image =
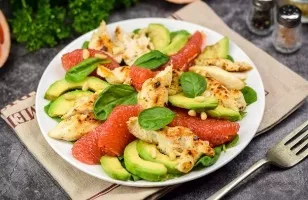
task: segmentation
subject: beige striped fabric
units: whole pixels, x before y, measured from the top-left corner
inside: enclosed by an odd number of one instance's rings
[[[1,116],[14,131],[27,148],[34,156],[47,170],[72,199],[109,199],[113,200],[122,199],[147,199],[149,200],[156,199],[168,192],[176,186],[161,188],[138,188],[122,186],[103,181],[83,173],[66,162],[58,155],[51,148],[44,139],[38,126],[35,116],[35,92],[32,92],[7,106],[1,110]],[[211,8],[201,1],[197,1],[180,10],[173,15],[174,18],[191,22],[202,25],[228,36],[244,50],[254,62],[260,72],[265,85],[266,93],[266,108],[264,117],[258,133],[261,133],[271,128],[301,105],[308,93],[308,83],[302,78],[245,39],[233,31],[215,14]]]

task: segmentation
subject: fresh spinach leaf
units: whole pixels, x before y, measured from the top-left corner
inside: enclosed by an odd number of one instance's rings
[[[257,101],[257,95],[256,91],[252,88],[248,86],[245,86],[241,91],[243,94],[245,100],[247,104],[248,105],[249,105]]]
[[[231,55],[227,55],[227,58],[225,58],[231,61],[234,62],[234,60],[232,56]]]
[[[176,35],[181,34],[190,36],[191,35],[188,31],[184,30],[178,30],[180,31],[175,31],[170,33],[170,36],[171,42],[172,40]]]
[[[118,84],[120,85],[112,85],[108,87],[100,93],[95,103],[94,104],[94,108],[93,110],[96,118],[100,120],[106,120],[109,115],[115,106],[120,105],[132,105],[137,104],[137,93],[134,88],[128,85],[122,84]]]
[[[140,57],[135,61],[134,65],[148,69],[155,69],[168,62],[169,61],[169,57],[166,55],[157,50],[153,50],[148,53],[145,54]]]
[[[186,97],[193,98],[200,95],[205,91],[207,87],[207,83],[204,77],[196,73],[192,72],[184,72],[180,77],[180,83],[182,87],[184,94]]]
[[[85,41],[82,46],[82,49],[88,49],[89,43],[89,41]]]
[[[133,31],[134,34],[138,34],[140,30],[140,28],[138,28],[134,30]]]
[[[222,150],[222,146],[218,146],[214,148],[215,152],[215,155],[212,157],[208,156],[204,156],[199,159],[195,165],[195,167],[200,167],[200,168],[204,167],[208,167],[216,163],[216,162],[220,156]]]
[[[226,144],[226,148],[229,149],[227,148],[231,148],[235,146],[236,146],[239,140],[239,135],[237,134],[234,138],[233,140]]]
[[[65,76],[65,80],[72,82],[78,82],[83,80],[97,68],[98,64],[107,63],[111,61],[107,60],[104,60],[100,58],[93,57],[84,60],[78,64],[67,71]]]
[[[170,109],[163,107],[154,107],[152,108],[146,109],[142,111],[139,115],[138,120],[139,124],[143,129],[150,130],[157,130],[162,128],[169,124],[173,119],[175,117],[175,113],[170,110]]]

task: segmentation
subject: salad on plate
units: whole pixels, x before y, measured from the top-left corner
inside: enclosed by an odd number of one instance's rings
[[[238,132],[241,126],[237,122],[245,117],[245,110],[248,105],[257,101],[257,93],[245,83],[248,74],[252,67],[249,63],[234,60],[229,53],[229,37],[224,37],[215,43],[210,45],[206,44],[206,35],[200,31],[191,33],[184,29],[171,32],[162,24],[151,23],[146,27],[129,32],[125,32],[120,26],[116,28],[113,36],[109,35],[104,20],[94,33],[89,41],[85,41],[81,48],[64,54],[61,59],[62,66],[66,71],[65,77],[51,84],[43,97],[51,102],[44,108],[47,115],[59,123],[48,132],[49,137],[73,143],[71,152],[74,158],[83,163],[90,165],[101,165],[103,171],[114,179],[125,181],[137,181],[142,179],[148,181],[163,181],[181,176],[193,170],[198,170],[213,165],[219,158],[220,154],[235,146],[239,139]]]

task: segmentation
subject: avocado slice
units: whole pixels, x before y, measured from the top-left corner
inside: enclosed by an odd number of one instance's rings
[[[161,181],[166,179],[167,177],[167,169],[163,164],[147,161],[140,158],[138,154],[137,148],[137,144],[138,140],[136,140],[127,145],[124,151],[124,160],[126,169],[131,173],[145,180],[152,181]]]
[[[185,97],[183,93],[178,93],[180,94],[173,95],[168,97],[168,101],[174,106],[187,109],[198,110],[204,110],[213,109],[217,107],[218,106],[218,102],[217,98],[213,97],[204,97],[203,100],[198,100],[196,99],[200,97],[192,98]]]
[[[44,98],[50,100],[54,100],[61,95],[66,92],[70,90],[77,89],[82,89],[82,87],[86,84],[88,89],[95,92],[100,91],[101,91],[110,85],[106,82],[96,77],[90,77],[92,76],[88,77],[82,81],[78,82],[71,82],[67,81],[64,79],[59,80],[55,82],[51,85],[49,87],[45,94]]]
[[[111,177],[118,180],[122,180],[125,181],[130,179],[131,178],[131,174],[123,167],[117,157],[106,156],[102,156],[100,160],[101,166],[106,174]]]
[[[181,174],[181,172],[176,169],[176,167],[179,163],[179,161],[177,159],[173,160],[171,160],[168,156],[161,153],[159,151],[156,147],[156,145],[144,142],[144,141],[139,140],[137,144],[137,150],[139,154],[140,157],[145,160],[149,161],[163,164],[167,167],[168,173],[173,174]]]
[[[169,31],[164,25],[160,24],[151,24],[148,26],[148,30],[147,32],[150,39],[153,44],[155,49],[157,50],[161,50],[169,45],[170,41],[170,35]]]
[[[215,58],[225,58],[225,60],[228,56],[229,50],[229,41],[228,37],[223,37],[223,38],[213,45],[209,46],[206,47],[203,51],[198,57],[197,59],[200,60],[200,59]]]
[[[166,54],[170,56],[175,54],[185,46],[190,36],[190,34],[186,31],[179,31],[175,33],[175,34],[172,38],[171,43],[169,45],[162,49],[162,53]]]
[[[232,121],[237,121],[243,119],[238,111],[231,110],[233,109],[226,108],[222,106],[216,106],[218,107],[212,110],[208,110],[207,113],[210,116],[214,118],[218,118],[225,119]]]
[[[50,103],[48,110],[48,114],[50,117],[54,117],[61,116],[67,113],[74,105],[76,100],[81,97],[86,96],[93,94],[93,93],[89,91],[76,90],[74,91],[68,92],[62,95],[55,100]]]

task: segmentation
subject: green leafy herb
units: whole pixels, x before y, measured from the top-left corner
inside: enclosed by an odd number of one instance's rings
[[[138,34],[141,29],[139,28],[138,28],[134,30],[133,31],[134,34]]]
[[[208,167],[216,163],[216,162],[220,156],[222,150],[222,146],[218,146],[214,148],[215,152],[215,155],[213,157],[207,156],[203,156],[199,159],[195,165],[195,167],[200,167],[200,168],[204,167]]]
[[[241,119],[243,119],[247,114],[247,112],[243,111],[239,111],[240,115],[241,115]]]
[[[207,83],[204,77],[196,73],[192,72],[185,72],[181,75],[180,79],[180,83],[182,87],[184,94],[186,97],[193,98],[200,95],[205,91],[207,87]]]
[[[25,0],[21,0],[22,4],[17,4],[21,6],[13,10],[13,20],[10,20],[13,34],[18,43],[25,43],[28,50],[33,51],[39,49],[43,47],[52,47],[56,45],[59,40],[69,37],[71,32],[70,27],[66,25],[65,21],[66,17],[66,12],[65,8],[61,7],[55,7],[51,8],[51,4],[49,0],[43,0],[37,1],[35,10],[27,4]]]
[[[168,62],[169,61],[169,57],[166,55],[157,50],[154,50],[150,52],[145,54],[140,57],[135,61],[134,65],[145,68],[150,69],[155,69]]]
[[[94,111],[93,109],[96,118],[100,120],[106,120],[109,115],[115,106],[120,105],[132,105],[137,104],[137,93],[134,88],[128,85],[122,84],[118,84],[120,85],[112,85],[108,87],[103,91],[100,93],[95,103],[94,104]]]
[[[257,101],[257,92],[256,94],[255,90],[248,86],[245,86],[241,91],[243,94],[245,100],[247,104],[248,105],[249,105]]]
[[[162,128],[169,124],[173,119],[175,116],[175,115],[170,109],[163,107],[155,107],[147,109],[146,109],[142,111],[139,115],[138,120],[139,124],[143,129],[150,130],[157,130]]]
[[[89,41],[85,41],[82,46],[82,49],[88,49],[89,43]]]
[[[239,140],[239,135],[237,134],[234,138],[233,140],[226,144],[226,148],[229,149],[227,148],[231,148],[235,146],[236,146]]]
[[[188,31],[184,30],[178,30],[180,31],[175,31],[170,33],[170,36],[171,42],[172,40],[176,35],[181,34],[187,35],[190,36],[191,35]]]
[[[84,0],[10,0],[12,13],[13,13],[12,17],[9,21],[11,25],[13,35],[17,42],[26,44],[28,50],[33,51],[45,47],[51,47],[56,45],[61,40],[70,37],[72,34],[72,29],[78,33],[84,33],[94,29],[98,26],[103,19],[106,20],[112,11],[123,7],[128,8],[138,1],[136,0],[90,0],[92,1]]]
[[[111,61],[107,60],[104,60],[100,58],[93,57],[84,60],[78,64],[67,71],[65,76],[65,80],[73,82],[78,82],[83,80],[97,68],[98,64],[103,63],[107,63]]]
[[[231,60],[229,61],[234,62],[234,60],[232,56],[231,55],[227,55],[227,58],[225,59]]]
[[[45,106],[44,105],[44,110],[47,115],[49,116],[48,112],[49,110],[49,108],[52,102],[50,102],[50,103]],[[58,122],[62,121],[61,117],[50,117],[53,119]]]

